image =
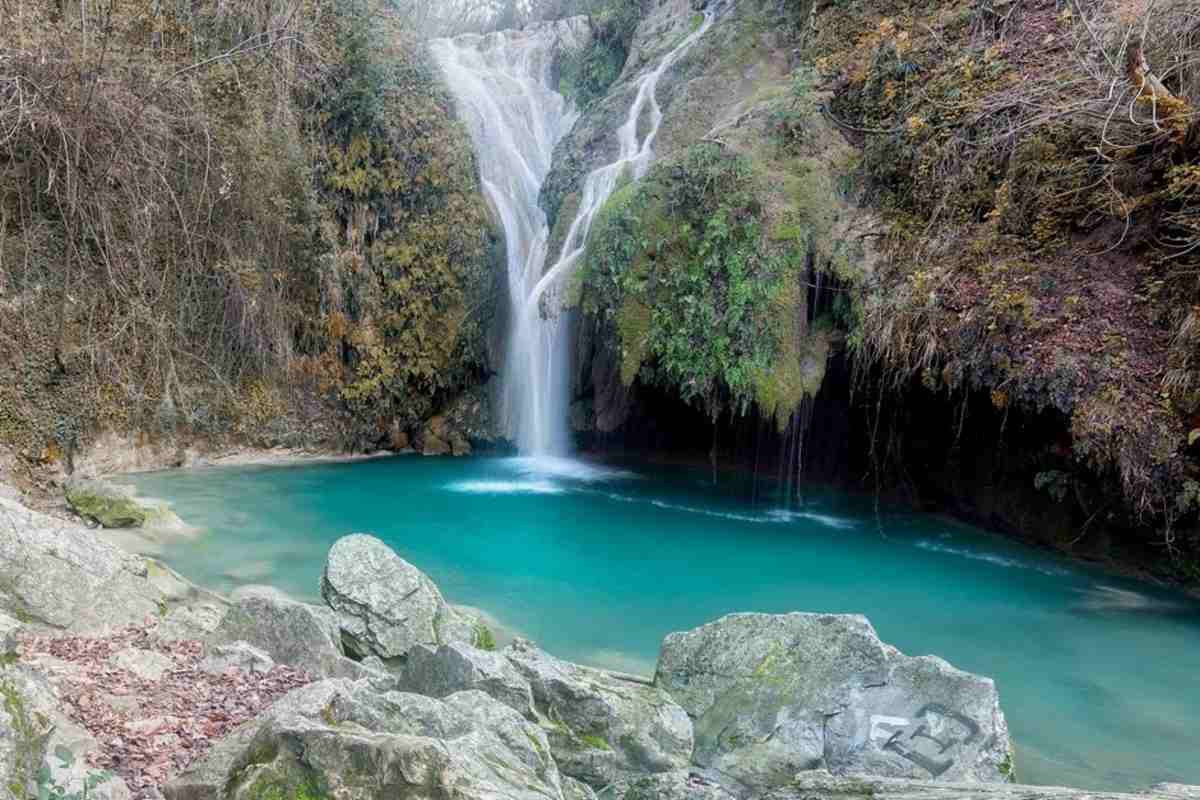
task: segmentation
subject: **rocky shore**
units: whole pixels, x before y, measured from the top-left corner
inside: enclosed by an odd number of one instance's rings
[[[499,650],[485,620],[448,604],[434,582],[371,535],[354,534],[337,541],[315,581],[324,604],[301,603],[269,587],[245,588],[226,598],[193,586],[158,561],[122,551],[88,528],[42,514],[0,494],[0,798],[85,797],[244,800],[410,798],[604,800],[810,800],[814,798],[1013,798],[1118,797],[1075,790],[1017,786],[1008,730],[994,683],[933,657],[911,657],[882,642],[863,616],[817,614],[737,614],[665,638],[652,680],[563,662],[521,638]],[[1200,797],[1195,788],[1162,786],[1151,792],[1167,800]]]

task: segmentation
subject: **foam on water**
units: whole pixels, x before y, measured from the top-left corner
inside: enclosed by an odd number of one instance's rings
[[[472,494],[559,494],[566,490],[548,481],[512,481],[490,480],[476,480],[474,481],[462,481],[451,483],[446,487],[451,491]]]
[[[932,552],[952,555],[1008,568],[1025,569],[1034,570],[1050,576],[1064,576],[1070,574],[1068,570],[1043,564],[1036,564],[990,552],[953,546],[929,540],[920,540],[914,543],[916,547]]]

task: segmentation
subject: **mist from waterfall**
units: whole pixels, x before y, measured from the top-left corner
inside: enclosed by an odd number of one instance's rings
[[[660,78],[710,29],[715,17],[710,11],[702,24],[633,85],[637,94],[618,133],[618,159],[591,172],[584,181],[579,209],[568,230],[559,260],[547,269],[549,226],[537,199],[550,169],[554,147],[577,121],[579,114],[551,85],[555,52],[584,43],[587,23],[580,19],[535,25],[523,30],[434,40],[430,49],[444,73],[475,143],[484,189],[505,231],[511,316],[508,348],[502,372],[501,413],[509,433],[524,455],[563,456],[569,452],[570,357],[566,322],[558,304],[557,290],[580,262],[592,223],[623,177],[643,177],[653,160],[653,147],[664,116],[656,95]]]

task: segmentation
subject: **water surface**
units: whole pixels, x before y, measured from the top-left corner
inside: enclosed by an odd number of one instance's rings
[[[870,617],[883,639],[911,654],[939,654],[960,668],[995,677],[1017,748],[1018,777],[1025,782],[1065,784],[1097,789],[1132,789],[1160,781],[1200,783],[1200,608],[1185,598],[1112,577],[932,515],[874,512],[872,501],[831,492],[814,493],[799,507],[782,511],[767,500],[752,504],[712,486],[705,472],[644,466],[636,473],[569,462],[404,457],[373,461],[285,467],[214,468],[133,476],[143,494],[170,500],[184,520],[203,529],[202,536],[168,546],[164,558],[194,581],[225,591],[247,583],[270,583],[298,596],[314,599],[325,552],[345,532],[373,532],[434,578],[451,602],[480,607],[560,658],[650,674],[662,636],[735,611],[861,612]]]

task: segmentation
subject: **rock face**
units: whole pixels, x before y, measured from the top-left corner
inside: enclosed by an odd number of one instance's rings
[[[881,642],[869,622],[859,615],[784,614],[735,614],[686,633],[670,634],[663,643],[655,683],[684,707],[695,722],[695,763],[718,770],[755,789],[786,785],[800,770],[827,769],[836,774],[863,774],[931,780],[981,782],[1009,780],[1012,770],[1011,745],[993,681],[958,670],[937,657],[909,657]]]
[[[147,560],[124,552],[99,538],[90,530],[31,510],[17,503],[0,498],[0,517],[4,531],[0,538],[0,608],[17,617],[79,632],[94,632],[108,627],[141,622],[148,615],[155,615],[165,608],[168,599],[162,590],[148,579]]]
[[[152,512],[134,500],[131,493],[104,481],[89,479],[73,478],[67,482],[65,494],[67,501],[73,510],[82,517],[93,521],[105,528],[117,529],[142,527],[150,520]]]
[[[523,640],[518,640],[501,652],[531,686],[536,711],[547,730],[551,748],[561,771],[598,789],[625,778],[680,769],[688,765],[692,752],[692,725],[683,709],[663,692],[653,687],[556,659]]]
[[[417,645],[435,646],[441,642],[476,636],[475,622],[469,622],[449,607],[431,579],[399,556],[378,538],[364,534],[352,534],[337,541],[330,550],[320,582],[321,595],[335,613],[347,651],[361,659],[373,654],[385,660],[403,656]]]
[[[438,698],[466,690],[479,690],[513,709],[529,720],[536,719],[531,686],[504,655],[480,650],[463,643],[452,643],[435,648],[416,646],[409,652],[400,677],[401,690]]]
[[[244,642],[262,651],[276,662],[304,670],[314,676],[339,677],[351,674],[356,666],[342,655],[337,617],[329,609],[296,601],[269,587],[244,587],[233,594],[234,605],[225,615],[212,637],[213,642]]]
[[[314,684],[287,695],[260,718],[224,742],[164,788],[167,800],[245,799],[269,797],[329,797],[365,800],[404,798],[431,800],[453,797],[462,800],[563,800],[563,788],[543,732],[511,709],[478,692],[461,692],[441,700],[396,692],[376,693],[363,683],[334,680]]]

